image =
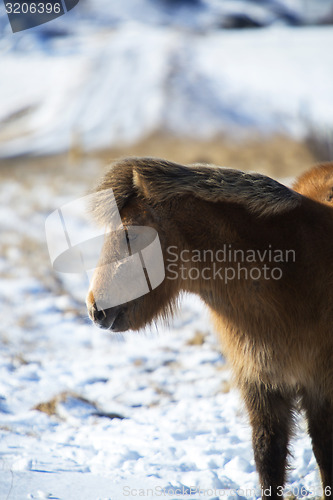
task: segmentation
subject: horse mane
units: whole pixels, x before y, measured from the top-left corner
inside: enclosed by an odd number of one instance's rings
[[[267,216],[282,213],[296,208],[300,203],[301,195],[267,176],[256,173],[248,173],[238,170],[211,165],[201,164],[195,164],[186,166],[160,159],[142,157],[144,158],[128,158],[117,161],[113,164],[96,189],[96,199],[92,208],[93,215],[99,222],[106,223],[109,215],[117,208],[121,210],[132,196],[139,195],[155,203],[160,203],[174,197],[189,194],[211,202],[230,202],[243,205],[249,211],[259,216]],[[106,190],[112,188],[117,206],[112,206]]]

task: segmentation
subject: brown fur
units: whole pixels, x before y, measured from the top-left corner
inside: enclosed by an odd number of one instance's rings
[[[329,204],[333,204],[333,172],[332,163],[324,163],[312,169],[301,176],[299,178],[296,182],[293,187],[294,190],[306,196],[322,203]]]
[[[123,305],[97,312],[95,303],[113,278],[101,267],[96,268],[87,301],[90,316],[100,326],[117,331],[142,328],[158,316],[167,317],[172,310],[180,292],[187,291],[198,294],[209,308],[221,339],[222,349],[232,366],[236,382],[243,396],[252,425],[254,454],[262,488],[271,490],[271,498],[281,498],[280,489],[284,485],[288,445],[296,399],[300,398],[308,420],[309,429],[324,488],[333,488],[333,265],[333,209],[330,205],[333,186],[333,164],[322,165],[303,175],[291,190],[268,177],[205,165],[183,166],[161,160],[145,158],[132,158],[115,163],[97,189],[98,197],[93,212],[99,223],[107,224],[113,208],[103,190],[112,188],[125,226],[147,225],[157,229],[166,263],[166,277],[162,284],[144,296]],[[168,248],[176,246],[179,257],[183,250],[210,250],[214,255],[226,244],[242,251],[264,252],[268,247],[285,252],[292,250],[296,258],[278,263],[282,273],[281,279],[246,279],[243,275],[226,283],[219,279],[202,279],[202,272],[207,263],[190,261],[184,267],[197,269],[200,279],[172,279],[168,263]],[[104,263],[117,248],[117,237],[107,237],[101,258]],[[240,263],[249,272],[259,265],[257,261]],[[222,265],[236,271],[239,262],[230,259]],[[265,256],[263,263],[270,269],[275,265]]]

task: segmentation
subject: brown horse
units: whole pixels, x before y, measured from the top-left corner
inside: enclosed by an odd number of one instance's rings
[[[172,313],[177,297],[182,290],[198,294],[210,309],[222,343],[222,350],[231,364],[236,381],[247,408],[252,429],[254,455],[264,498],[281,498],[285,481],[288,446],[295,410],[301,407],[305,411],[315,456],[320,470],[325,500],[331,498],[333,483],[333,226],[333,163],[316,167],[299,179],[292,190],[266,176],[206,165],[184,166],[157,159],[145,158],[129,158],[115,163],[97,188],[95,204],[92,208],[97,221],[107,226],[114,211],[107,189],[112,188],[123,225],[120,231],[106,235],[99,266],[95,269],[87,299],[88,314],[97,325],[117,332],[144,327],[158,316],[165,317]],[[157,230],[164,257],[165,277],[162,283],[137,299],[103,309],[95,304],[102,302],[122,266],[106,266],[120,253],[120,241],[123,230],[134,226],[148,226]]]

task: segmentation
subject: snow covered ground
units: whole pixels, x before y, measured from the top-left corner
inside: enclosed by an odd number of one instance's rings
[[[55,171],[42,165],[33,167],[24,163],[1,173],[0,200],[1,241],[0,250],[0,499],[51,498],[65,500],[86,500],[134,498],[141,488],[147,498],[253,498],[259,494],[248,421],[237,391],[230,386],[230,374],[202,305],[194,296],[185,297],[179,314],[169,327],[159,324],[158,331],[113,336],[94,327],[88,320],[84,302],[87,285],[80,276],[55,274],[51,268],[45,241],[44,226],[46,216],[61,205],[83,195],[90,184],[90,176],[100,168],[92,162],[71,169],[65,166]],[[293,442],[293,455],[288,486],[296,493],[303,488],[309,498],[320,494],[318,472],[304,424],[300,418],[298,433]],[[22,167],[30,174],[22,177]]]

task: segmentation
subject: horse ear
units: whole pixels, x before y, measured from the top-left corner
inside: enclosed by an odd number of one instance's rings
[[[133,185],[136,190],[142,195],[145,197],[148,197],[149,190],[148,189],[147,182],[143,176],[134,168],[133,171]]]
[[[180,195],[192,192],[191,180],[194,183],[195,174],[192,168],[174,163],[166,160],[155,158],[140,158],[134,159],[133,166],[133,186],[139,194],[148,199],[153,199],[160,202],[166,200],[175,195]]]
[[[140,189],[140,185],[141,185],[139,176],[136,170],[133,170],[133,184],[135,188],[139,190]]]

